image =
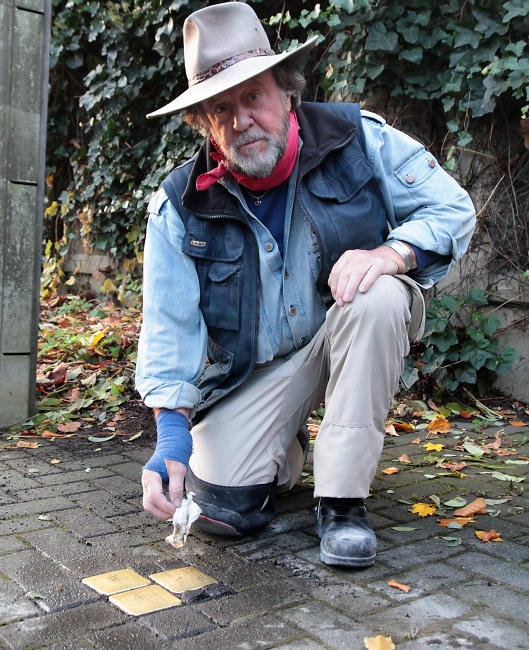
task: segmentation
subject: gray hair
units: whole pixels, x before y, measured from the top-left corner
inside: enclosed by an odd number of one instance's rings
[[[301,97],[305,87],[306,81],[302,72],[291,64],[286,62],[282,62],[272,68],[274,79],[281,92],[285,95],[290,96],[292,110],[297,109],[301,102]],[[200,103],[192,105],[188,108],[184,115],[185,122],[191,127],[197,130],[206,138],[209,134],[209,129],[204,110]]]

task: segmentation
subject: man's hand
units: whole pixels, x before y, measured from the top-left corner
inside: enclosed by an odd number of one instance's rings
[[[192,438],[188,428],[188,409],[179,409],[175,411],[164,409],[155,409],[157,428],[157,444],[153,455],[143,468],[142,480],[143,492],[143,506],[145,510],[160,518],[167,519],[174,514],[176,508],[181,506],[184,487],[184,480],[192,451]],[[167,494],[164,493],[164,482],[168,487]]]
[[[381,246],[371,251],[361,250],[350,250],[345,252],[334,265],[328,281],[332,294],[338,306],[342,306],[346,303],[352,302],[357,290],[361,293],[367,292],[379,275],[394,275],[404,272],[405,266],[401,256],[394,250],[387,246]]]
[[[186,474],[186,466],[177,461],[165,460],[169,481],[167,495],[164,491],[161,477],[159,473],[151,470],[144,469],[142,475],[143,497],[143,506],[146,511],[162,519],[168,519],[172,517],[176,508],[181,507],[184,485],[184,478]]]

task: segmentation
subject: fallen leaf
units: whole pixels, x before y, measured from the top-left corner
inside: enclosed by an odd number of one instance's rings
[[[319,426],[313,425],[309,425],[308,424],[307,429],[309,432],[310,433],[318,433],[319,429]]]
[[[393,424],[390,424],[386,426],[386,434],[390,436],[399,437],[399,434],[397,433]]]
[[[449,421],[445,417],[438,413],[435,418],[428,424],[428,430],[432,432],[447,431],[451,430],[451,425]]]
[[[422,446],[428,451],[440,451],[444,448],[444,444],[427,443]]]
[[[486,504],[484,498],[479,498],[465,506],[454,511],[454,515],[461,517],[467,517],[471,516],[475,514],[484,514],[484,511],[486,511]]]
[[[16,447],[23,448],[29,448],[33,449],[41,446],[40,443],[36,442],[21,441],[17,441]]]
[[[56,387],[62,385],[66,380],[68,370],[66,365],[61,362],[54,370],[49,372],[45,377]]]
[[[389,475],[394,474],[399,472],[398,468],[392,467],[381,470],[383,474],[385,474]]]
[[[55,438],[62,438],[67,436],[65,436],[49,430],[46,430],[41,433],[41,437],[44,438],[48,439]]]
[[[411,462],[407,454],[402,454],[398,459],[401,463],[410,464]]]
[[[462,469],[467,466],[467,462],[461,462],[445,461],[440,466],[440,467],[447,469],[454,472]]]
[[[58,424],[57,427],[58,431],[59,431],[63,433],[72,433],[77,431],[81,426],[81,422],[75,422],[71,421],[63,424]]]
[[[499,533],[493,529],[487,532],[483,531],[475,531],[476,536],[484,542],[490,543],[491,541],[496,542],[502,542],[501,533]]]
[[[417,503],[412,506],[411,513],[417,514],[421,517],[430,516],[436,513],[436,507],[430,504],[422,503]]]
[[[444,505],[451,508],[461,508],[467,504],[467,501],[461,497],[457,497],[453,499],[446,502],[444,502]]]
[[[387,583],[389,587],[390,586],[400,590],[406,593],[408,593],[411,589],[411,587],[407,585],[400,583],[393,579]]]
[[[463,449],[467,451],[469,453],[474,456],[479,457],[483,456],[486,450],[476,445],[469,441],[465,441],[463,444]]]
[[[437,521],[441,527],[447,527],[451,523],[456,523],[460,525],[460,526],[464,526],[470,522],[475,521],[470,517],[459,517],[455,518],[438,519]]]
[[[504,449],[498,449],[495,453],[499,456],[507,456],[516,455],[517,452]]]
[[[364,638],[364,645],[367,650],[394,650],[395,646],[392,641],[391,637],[385,637],[381,635],[375,637],[368,637]]]
[[[411,443],[412,444],[420,444],[421,440],[420,438],[418,438],[414,439]]]
[[[524,479],[524,477],[520,477],[506,474],[498,471],[493,471],[491,474],[493,477],[503,481],[522,482]]]
[[[395,422],[393,425],[396,430],[409,431],[411,431],[415,429],[414,425],[410,423],[400,422]]]
[[[114,434],[105,437],[89,436],[88,439],[91,442],[97,442],[95,443],[101,442],[105,442],[110,440],[116,436],[115,432]]]
[[[428,405],[433,411],[438,412],[439,410],[439,409],[432,399],[429,399],[427,403],[428,403]]]
[[[509,421],[509,424],[513,426],[518,427],[529,426],[529,424],[519,421]]]
[[[410,532],[418,529],[416,527],[404,526],[395,526],[391,529],[399,532]]]
[[[61,463],[61,460],[59,459],[53,459],[49,462],[51,462],[51,464],[57,464]]]
[[[475,412],[462,411],[458,414],[462,417],[468,419],[472,417],[474,413]]]

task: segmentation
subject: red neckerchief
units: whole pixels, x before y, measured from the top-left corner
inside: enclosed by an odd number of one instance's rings
[[[196,187],[198,191],[207,189],[230,171],[232,175],[238,183],[251,190],[266,190],[279,185],[289,177],[295,165],[298,152],[298,123],[296,115],[292,110],[289,115],[290,119],[290,127],[288,137],[287,146],[284,154],[270,175],[264,178],[258,178],[249,176],[231,171],[226,167],[224,155],[216,150],[209,155],[220,164],[214,169],[206,173],[201,174],[196,181]],[[211,144],[215,145],[213,139]]]

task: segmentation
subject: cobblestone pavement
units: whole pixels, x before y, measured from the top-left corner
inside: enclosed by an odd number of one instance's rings
[[[278,516],[261,534],[233,540],[193,532],[183,550],[177,552],[163,541],[172,528],[141,511],[140,466],[150,455],[149,447],[116,443],[79,455],[73,442],[44,440],[38,449],[3,450],[0,455],[0,647],[14,649],[45,648],[49,650],[177,648],[181,650],[212,649],[354,650],[364,648],[364,637],[390,636],[399,650],[470,648],[515,650],[529,648],[529,506],[526,487],[529,466],[521,463],[529,454],[528,429],[507,426],[503,448],[516,449],[517,455],[488,457],[480,464],[469,462],[463,477],[424,461],[426,431],[417,431],[386,439],[380,470],[394,465],[400,472],[389,475],[378,473],[368,502],[370,517],[380,542],[376,566],[362,570],[344,570],[323,565],[319,559],[319,542],[313,531],[313,501],[308,464],[306,482],[278,501]],[[214,577],[223,585],[212,599],[188,592],[182,606],[138,617],[128,616],[81,582],[84,577],[130,567],[143,575],[191,565]],[[489,514],[479,515],[462,529],[440,528],[437,515],[422,518],[410,512],[412,502],[428,502],[431,495],[439,497],[441,504],[458,496],[470,502],[479,497],[507,502],[487,506]],[[446,448],[430,454],[448,461],[469,453],[452,449],[466,434],[429,437]],[[493,529],[501,533],[502,542],[483,543],[474,532]],[[392,578],[411,587],[408,594],[387,585]],[[501,480],[492,471],[526,478],[521,482]],[[406,453],[412,464],[396,460]],[[499,429],[490,429],[489,443]]]

